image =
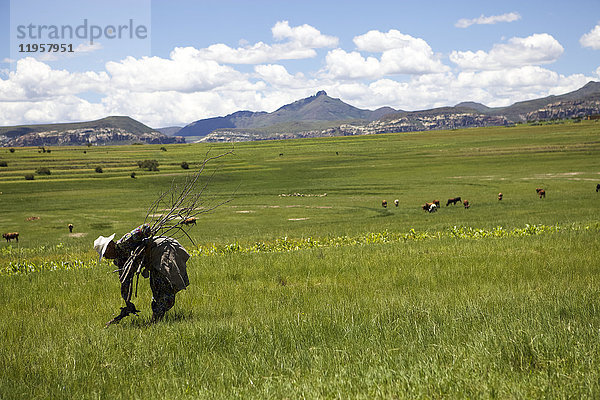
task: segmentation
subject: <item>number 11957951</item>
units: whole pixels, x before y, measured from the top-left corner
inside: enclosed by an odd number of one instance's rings
[[[27,43],[23,44],[19,44],[19,52],[29,52],[27,53],[34,52],[73,52],[73,44],[44,43],[38,44],[36,43]]]

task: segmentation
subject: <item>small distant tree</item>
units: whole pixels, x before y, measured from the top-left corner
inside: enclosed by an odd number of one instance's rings
[[[95,172],[98,173],[103,173],[103,170],[101,166],[97,166],[95,169]]]
[[[6,161],[0,161],[0,167],[7,167],[8,165]]]
[[[157,160],[144,160],[142,161],[138,161],[138,167],[149,171],[156,171],[160,170],[158,168],[159,164]]]
[[[184,162],[181,163],[181,168],[183,169],[187,169],[185,170],[189,169],[189,165],[188,163],[184,161]]]
[[[34,175],[30,173],[31,174],[25,174],[25,179],[28,180],[34,180]]]
[[[160,150],[162,151],[166,151],[168,150],[164,147],[161,147]]]
[[[36,173],[39,175],[51,175],[51,172],[49,168],[45,167],[40,167],[36,169]]]
[[[9,149],[10,153],[14,153],[15,151],[15,149],[13,148],[11,148]]]
[[[136,177],[136,173],[134,172],[132,172],[130,176],[131,176],[131,178],[135,179]]]

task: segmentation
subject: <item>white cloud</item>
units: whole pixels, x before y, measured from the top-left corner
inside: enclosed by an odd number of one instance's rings
[[[480,50],[476,52],[468,51],[453,51],[450,55],[450,60],[463,69],[476,70],[489,70],[528,65],[535,65],[551,63],[557,60],[562,54],[564,50],[560,43],[549,34],[544,33],[542,34],[534,34],[525,38],[511,38],[507,44],[495,44],[489,53]]]
[[[353,40],[358,49],[358,50],[372,52],[383,52],[387,50],[401,49],[405,49],[409,48],[427,54],[434,54],[427,42],[422,39],[413,37],[409,35],[403,34],[400,31],[392,29],[386,33],[375,30],[371,30],[365,34],[355,37]]]
[[[199,50],[199,56],[204,59],[229,64],[259,64],[282,60],[314,58],[317,54],[315,48],[334,47],[338,44],[338,38],[321,34],[318,30],[308,24],[296,27],[290,27],[288,21],[279,21],[272,28],[273,37],[277,40],[288,40],[282,43],[270,44],[260,42],[242,47],[233,48],[221,43],[212,45],[204,49]]]
[[[326,75],[331,78],[345,79],[378,78],[388,75],[409,74],[422,74],[442,72],[448,70],[447,66],[443,65],[426,41],[422,39],[403,34],[396,30],[391,30],[386,33],[373,30],[363,35],[355,37],[354,42],[359,50],[364,51],[381,53],[380,59],[370,56],[364,57],[358,52],[354,51],[349,53],[339,48],[329,52],[326,57]]]
[[[493,24],[504,22],[512,22],[521,19],[520,14],[514,12],[504,14],[495,16],[489,16],[489,17],[482,15],[480,17],[472,19],[461,19],[456,22],[455,26],[459,28],[466,28],[472,25]]]
[[[94,120],[102,118],[108,115],[102,105],[90,103],[73,95],[67,95],[39,101],[13,101],[1,103],[2,112],[0,116],[0,125],[12,125],[40,123],[73,122]]]
[[[299,43],[303,46],[309,48],[315,48],[334,47],[338,45],[338,38],[321,34],[322,33],[315,28],[306,24],[295,27],[290,27],[288,21],[278,21],[272,29],[273,37],[277,40],[289,39],[293,42]]]
[[[0,101],[41,100],[68,95],[75,95],[82,92],[91,91],[103,92],[110,79],[105,72],[98,73],[94,72],[74,73],[64,70],[55,70],[46,64],[30,57],[17,60],[16,71],[9,72],[7,80],[0,80]]]
[[[600,50],[600,24],[598,24],[589,32],[583,35],[580,39],[580,44],[584,47],[589,47],[596,50]]]
[[[111,76],[111,83],[116,88],[140,92],[163,91],[179,91],[184,92],[205,91],[245,79],[243,75],[229,66],[221,65],[215,61],[203,59],[200,51],[191,47],[181,48],[177,47],[171,53],[169,59],[157,57],[145,57],[139,58],[129,57],[118,62],[106,62],[106,70]]]
[[[266,65],[258,65],[253,68],[257,77],[274,86],[292,88],[302,88],[307,86],[307,81],[303,73],[298,73],[292,76],[284,66],[275,64],[270,64]]]

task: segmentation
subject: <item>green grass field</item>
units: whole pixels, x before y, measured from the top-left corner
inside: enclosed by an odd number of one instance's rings
[[[192,285],[177,297],[177,303],[162,323],[150,325],[150,289],[142,278],[136,303],[143,312],[107,329],[102,327],[121,307],[118,281],[109,262],[96,265],[92,242],[99,235],[122,235],[143,221],[147,208],[160,192],[185,178],[182,161],[196,169],[207,156],[230,151],[232,144],[198,144],[155,146],[51,147],[51,153],[39,153],[37,148],[0,149],[0,193],[0,230],[20,232],[20,241],[0,244],[0,369],[0,398],[598,398],[600,394],[600,194],[594,190],[600,179],[600,123],[583,122],[561,124],[336,138],[237,143],[232,154],[210,164],[204,178],[215,172],[206,195],[207,203],[231,201],[202,217],[189,232],[197,245],[181,240],[193,255],[187,266]],[[159,172],[141,171],[136,163],[147,158],[159,160]],[[445,205],[447,198],[459,196],[470,201],[471,209]],[[443,203],[438,213],[425,213],[420,205],[438,198]],[[51,175],[35,175],[33,182],[23,177],[41,167],[49,167]],[[546,189],[546,199],[537,198],[536,187]]]

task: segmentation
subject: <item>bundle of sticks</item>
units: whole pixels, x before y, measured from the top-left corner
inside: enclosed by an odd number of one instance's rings
[[[216,170],[202,183],[200,178],[208,163],[213,160],[224,157],[233,153],[233,149],[227,152],[211,157],[207,154],[199,169],[191,175],[187,176],[183,184],[177,184],[173,182],[170,189],[160,194],[149,208],[144,223],[149,225],[153,236],[168,236],[176,238],[186,236],[194,244],[193,240],[187,232],[191,225],[195,224],[196,218],[202,214],[210,212],[222,205],[231,201],[231,199],[210,203],[204,196],[206,190],[214,177]]]

